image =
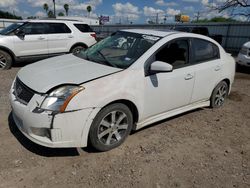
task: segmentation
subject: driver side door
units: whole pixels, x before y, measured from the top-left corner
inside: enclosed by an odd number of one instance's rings
[[[22,30],[25,34],[25,36],[23,37],[15,35],[14,38],[14,50],[17,57],[28,56],[39,55],[43,55],[47,56],[48,54],[48,41],[46,31],[46,25],[42,23],[33,23],[31,22],[26,24],[19,30]]]
[[[144,119],[170,111],[187,105],[190,103],[192,96],[195,78],[195,74],[193,69],[190,63],[190,39],[177,39],[169,42],[158,50],[146,63],[149,65],[145,67],[150,67],[150,64],[155,61],[162,61],[170,64],[174,67],[172,72],[159,73],[151,75],[145,76],[144,83],[145,88],[144,97]]]

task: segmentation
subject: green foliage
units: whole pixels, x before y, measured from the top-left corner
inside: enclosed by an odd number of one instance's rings
[[[87,11],[90,13],[92,11],[92,7],[90,6],[91,5],[87,6]]]
[[[59,16],[65,16],[63,12],[59,12],[58,15]]]
[[[55,17],[53,12],[54,11],[50,10],[48,12],[48,18],[54,18]]]
[[[48,4],[46,2],[43,6],[43,8],[46,12],[47,13],[49,9]]]
[[[196,21],[193,21],[193,23],[202,23],[217,22],[236,22],[238,21],[231,18],[217,17],[213,17],[215,18],[208,19],[204,19]]]
[[[14,15],[8,12],[5,12],[0,10],[0,18],[11,19],[20,19],[21,21],[22,17]]]

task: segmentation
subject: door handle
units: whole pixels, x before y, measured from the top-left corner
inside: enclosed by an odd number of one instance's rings
[[[214,70],[217,71],[218,71],[222,68],[220,66],[216,66]]]
[[[185,80],[189,80],[193,78],[194,76],[191,74],[187,74],[185,78]]]
[[[40,40],[44,40],[46,38],[42,37],[37,38]]]
[[[69,35],[68,38],[73,38],[73,35]]]

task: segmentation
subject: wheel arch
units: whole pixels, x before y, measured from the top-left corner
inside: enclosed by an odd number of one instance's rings
[[[132,101],[125,99],[118,99],[120,100],[116,100],[109,103],[102,107],[101,110],[106,107],[112,104],[119,103],[121,103],[127,106],[130,110],[133,116],[133,123],[136,124],[134,123],[138,122],[139,118],[139,112],[137,107]]]
[[[11,57],[13,62],[17,61],[16,60],[16,57],[12,50],[9,49],[9,48],[2,46],[0,46],[0,50],[2,50],[8,53],[8,55],[9,53]]]

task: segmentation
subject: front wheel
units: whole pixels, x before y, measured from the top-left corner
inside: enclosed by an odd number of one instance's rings
[[[133,118],[132,114],[130,110],[126,105],[120,103],[116,103],[108,106],[103,109],[98,113],[93,122],[90,129],[89,135],[89,139],[90,143],[93,147],[99,151],[107,151],[117,147],[122,144],[131,131],[133,123]]]
[[[215,88],[212,94],[211,99],[211,107],[213,108],[217,108],[222,106],[223,105],[226,98],[228,96],[229,88],[228,84],[224,81],[221,81]]]
[[[1,69],[4,70],[11,68],[12,64],[12,58],[9,53],[6,52],[2,50],[0,50],[0,71]]]

